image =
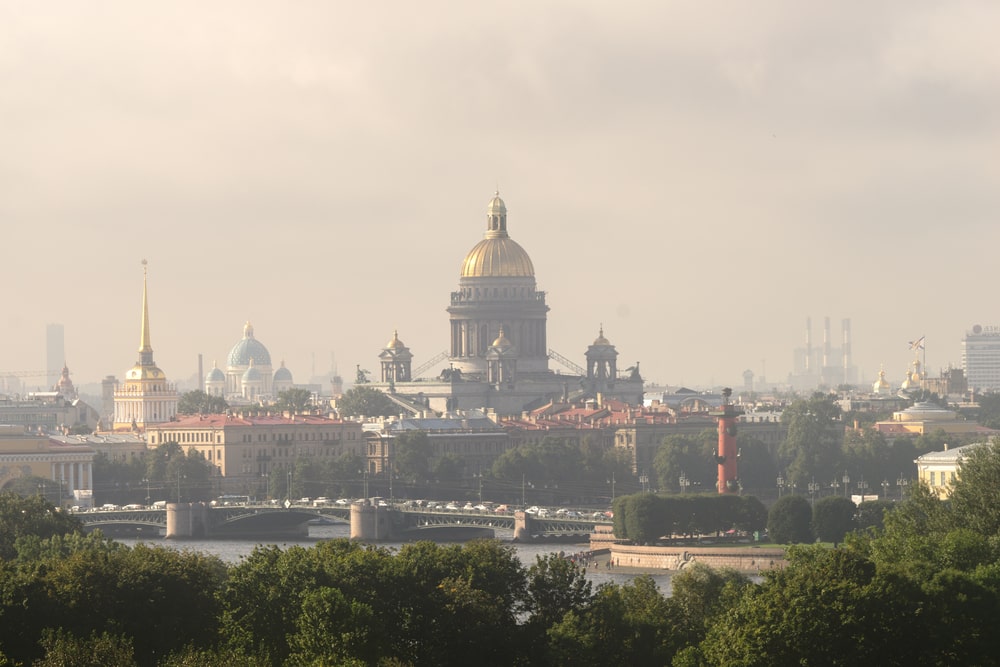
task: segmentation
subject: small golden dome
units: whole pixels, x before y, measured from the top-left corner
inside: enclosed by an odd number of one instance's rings
[[[386,346],[387,349],[393,349],[393,350],[405,347],[404,343],[398,338],[398,331],[394,330],[393,338],[389,342]]]
[[[499,330],[498,337],[492,342],[492,347],[497,348],[504,349],[509,348],[512,346],[509,340],[505,336],[504,331],[502,325]]]
[[[607,346],[605,345],[610,345],[610,341],[604,336],[603,329],[603,325],[601,325],[599,330],[599,334],[598,338],[594,341],[593,345],[597,346],[598,345]]]

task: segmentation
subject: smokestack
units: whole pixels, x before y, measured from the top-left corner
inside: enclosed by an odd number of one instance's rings
[[[843,357],[844,383],[846,384],[850,382],[849,374],[851,365],[851,322],[849,318],[844,318],[842,322],[843,337],[842,352]]]
[[[808,375],[811,369],[812,346],[811,339],[811,318],[807,317],[806,322],[806,346],[805,369],[806,375]]]
[[[205,383],[205,375],[203,371],[203,356],[200,352],[198,355],[198,385],[201,391],[205,391],[206,387],[204,383]]]
[[[829,359],[831,352],[830,329],[830,319],[828,316],[824,318],[823,347],[822,369],[825,369],[829,367]]]

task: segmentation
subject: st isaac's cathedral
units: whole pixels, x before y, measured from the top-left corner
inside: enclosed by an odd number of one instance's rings
[[[617,350],[604,335],[603,326],[585,354],[586,369],[549,350],[546,335],[547,312],[546,293],[536,288],[534,266],[526,251],[508,235],[506,205],[497,192],[488,204],[485,236],[467,254],[461,264],[458,290],[452,292],[448,311],[450,323],[449,367],[436,378],[413,378],[413,355],[396,332],[380,354],[381,378],[371,385],[394,397],[401,408],[412,410],[428,409],[439,412],[485,408],[502,415],[514,415],[552,401],[603,397],[641,405],[644,385],[637,365],[621,373],[617,367]],[[559,359],[572,373],[560,375],[549,368],[549,358]],[[365,379],[359,370],[359,380]]]

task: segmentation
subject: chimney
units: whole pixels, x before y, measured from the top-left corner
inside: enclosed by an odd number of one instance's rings
[[[849,318],[842,319],[843,339],[843,349],[842,347],[843,361],[844,377],[843,381],[845,384],[850,382],[851,352],[851,322]]]
[[[821,372],[829,367],[829,359],[831,352],[830,329],[830,319],[827,315],[824,319],[823,350],[822,367]]]
[[[807,317],[806,322],[806,337],[805,341],[806,345],[805,364],[805,374],[808,375],[811,369],[812,348],[811,333],[811,318]]]

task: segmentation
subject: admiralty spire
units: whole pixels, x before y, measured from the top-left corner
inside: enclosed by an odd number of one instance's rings
[[[142,309],[140,331],[139,360],[126,374],[125,381],[116,387],[114,394],[114,420],[113,429],[118,430],[143,430],[147,424],[159,423],[169,421],[175,417],[177,412],[178,398],[176,387],[168,382],[164,372],[154,363],[149,321],[147,261],[143,259]]]

